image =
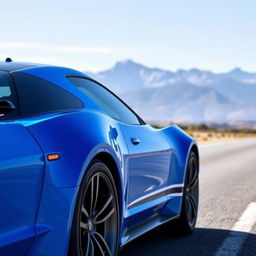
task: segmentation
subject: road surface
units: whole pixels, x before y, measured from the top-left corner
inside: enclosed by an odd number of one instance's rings
[[[200,156],[200,203],[197,227],[192,235],[185,237],[178,237],[173,234],[165,235],[158,229],[152,231],[127,245],[121,252],[121,256],[131,255],[164,256],[172,255],[179,256],[189,255],[198,256],[218,256],[222,255],[233,256],[256,256],[256,138],[249,138],[232,141],[199,146]]]

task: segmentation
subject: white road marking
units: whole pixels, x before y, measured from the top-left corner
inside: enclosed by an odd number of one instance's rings
[[[239,219],[235,224],[231,230],[228,237],[224,240],[221,246],[215,254],[215,256],[233,256],[237,255],[245,240],[252,228],[256,222],[256,202],[251,202],[248,206]]]

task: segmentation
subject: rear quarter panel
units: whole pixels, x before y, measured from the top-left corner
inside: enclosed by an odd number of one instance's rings
[[[171,164],[172,165],[171,170],[173,170],[171,179],[173,183],[181,184],[184,183],[185,179],[186,167],[190,151],[194,145],[197,149],[197,145],[195,139],[190,136],[182,130],[182,129],[175,125],[173,125],[162,129],[162,132],[166,137],[173,151],[173,156]]]

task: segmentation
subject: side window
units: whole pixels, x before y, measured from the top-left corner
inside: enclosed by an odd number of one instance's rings
[[[20,106],[20,111],[22,115],[30,115],[32,114],[49,112],[58,110],[73,109],[82,108],[83,106],[82,102],[74,96],[68,92],[52,83],[37,77],[27,74],[21,72],[17,72],[12,74],[14,79],[18,94]]]
[[[135,113],[131,110],[121,101],[109,91],[102,86],[90,80],[84,78],[76,77],[68,77],[68,78],[71,82],[73,84],[81,90],[86,96],[92,100],[100,107],[110,116],[114,119],[115,119],[122,122],[130,124],[141,124],[141,121]]]
[[[15,90],[11,76],[9,73],[10,72],[0,71],[0,100],[7,100],[13,103],[16,108],[16,110],[3,116],[1,116],[1,119],[5,119],[17,115],[17,103],[16,99]]]

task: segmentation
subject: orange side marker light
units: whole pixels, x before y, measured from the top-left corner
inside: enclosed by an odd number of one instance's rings
[[[58,160],[60,158],[60,154],[56,153],[52,154],[48,154],[47,157],[48,161]]]

